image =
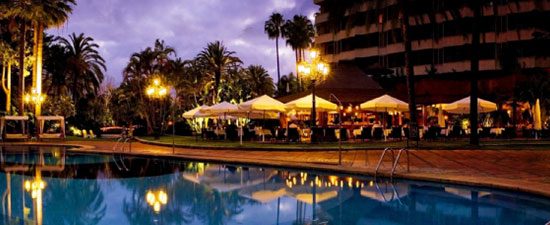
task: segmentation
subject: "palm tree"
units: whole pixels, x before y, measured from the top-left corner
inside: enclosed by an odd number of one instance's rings
[[[262,66],[258,65],[250,65],[246,70],[246,76],[249,85],[251,85],[252,94],[251,98],[257,97],[263,95],[267,95],[272,96],[275,91],[273,80],[266,70]]]
[[[300,15],[295,15],[292,20],[287,20],[282,28],[282,35],[287,39],[286,44],[290,46],[295,52],[296,62],[296,66],[303,58],[303,51],[308,48],[312,45],[315,34],[315,29],[312,23],[306,16]],[[298,80],[300,80],[298,72]],[[300,84],[299,87],[300,90]]]
[[[129,92],[138,93],[134,96],[137,101],[133,103],[138,115],[147,122],[147,134],[153,134],[153,127],[158,127],[157,124],[161,124],[164,118],[157,116],[154,110],[164,110],[164,107],[158,107],[151,111],[151,100],[145,97],[143,92],[148,83],[148,79],[154,76],[163,79],[173,76],[172,72],[174,64],[173,60],[171,57],[175,55],[175,51],[172,47],[165,45],[164,41],[157,39],[153,47],[149,47],[142,51],[132,54],[130,61],[123,72],[123,82],[121,86],[123,86],[127,88]]]
[[[6,95],[6,113],[9,115],[11,112],[11,82],[12,66],[16,60],[16,51],[11,48],[7,43],[2,41],[0,44],[0,50],[3,52],[0,52],[0,57],[2,60],[2,75],[1,79],[2,83],[2,88]]]
[[[218,99],[218,93],[222,76],[226,73],[229,67],[241,64],[242,62],[238,57],[234,56],[235,52],[234,51],[230,51],[219,41],[209,43],[199,54],[198,57],[206,64],[209,71],[214,79],[214,84],[212,94],[212,104],[216,103]]]
[[[19,43],[19,85],[18,89],[20,97],[19,108],[20,113],[23,114],[24,112],[24,100],[23,100],[25,84],[24,80],[26,68],[25,65],[25,54],[26,38],[28,17],[28,13],[31,9],[29,4],[27,4],[27,1],[21,0],[15,0],[11,1],[0,1],[0,18],[8,18],[12,20],[16,19],[20,22]]]
[[[416,100],[415,91],[414,72],[413,63],[411,62],[412,48],[411,39],[409,33],[410,28],[409,19],[409,14],[410,0],[401,0],[397,3],[400,5],[401,16],[401,31],[403,39],[404,49],[405,68],[407,81],[407,86],[408,100],[410,116],[410,135],[411,139],[416,140],[419,138],[418,134],[417,117]]]
[[[10,8],[7,10],[10,15],[23,19],[21,31],[22,31],[21,40],[21,48],[24,49],[24,39],[26,27],[25,21],[32,21],[34,34],[33,39],[33,57],[35,61],[33,65],[33,86],[38,93],[41,93],[42,85],[42,65],[43,43],[43,37],[44,29],[51,26],[59,26],[64,24],[72,10],[72,6],[76,4],[74,0],[50,0],[38,1],[14,0],[8,2]],[[36,107],[36,115],[40,115],[41,108],[39,104]],[[20,65],[21,71],[24,71],[24,66]]]
[[[285,22],[283,17],[280,13],[274,12],[265,23],[264,28],[265,33],[267,33],[269,39],[275,39],[276,44],[277,70],[277,81],[279,82],[281,77],[280,76],[279,50],[279,38],[282,37],[282,27],[284,23]]]
[[[61,46],[65,47],[67,52],[66,65],[66,78],[68,81],[73,99],[76,103],[80,99],[89,94],[96,95],[104,78],[104,71],[106,71],[105,61],[99,53],[98,50],[99,46],[95,43],[93,38],[86,36],[82,33],[77,36],[74,32],[73,34],[69,35],[69,39],[61,38],[60,41]]]

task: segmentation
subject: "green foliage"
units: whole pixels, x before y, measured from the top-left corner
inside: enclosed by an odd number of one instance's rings
[[[66,118],[76,115],[76,110],[75,105],[71,97],[66,95],[58,95],[54,96],[49,96],[43,105],[43,110],[45,115],[57,115],[62,116]]]
[[[315,29],[312,22],[305,16],[301,15],[295,15],[292,20],[287,20],[282,27],[282,34],[286,39],[286,43],[294,50],[303,50],[308,48],[312,45],[315,34]]]
[[[280,81],[277,84],[277,91],[276,95],[279,97],[285,96],[297,93],[299,92],[298,83],[297,77],[292,73],[287,74],[289,75],[282,76]]]
[[[233,55],[237,54],[233,51],[229,51],[220,41],[217,41],[210,43],[199,53],[197,57],[202,64],[203,62],[206,74],[212,78],[214,83],[211,87],[211,91],[212,101],[209,103],[215,104],[221,101],[219,97],[221,89],[220,84],[224,78],[226,80],[233,74],[230,72],[235,72],[240,66],[243,62],[237,57]]]

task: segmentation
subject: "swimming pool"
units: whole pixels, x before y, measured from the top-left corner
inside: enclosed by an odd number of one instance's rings
[[[401,180],[393,183],[386,180],[375,181],[371,178],[287,169],[269,168],[241,165],[227,165],[159,158],[116,155],[86,154],[66,152],[63,148],[16,147],[12,149],[2,148],[0,172],[0,189],[2,196],[0,218],[3,224],[24,224],[24,221],[46,225],[77,224],[273,224],[424,224],[478,224],[543,225],[550,221],[550,200],[542,197],[496,190],[423,182]]]

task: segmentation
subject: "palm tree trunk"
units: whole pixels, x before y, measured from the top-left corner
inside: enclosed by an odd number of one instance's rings
[[[408,8],[409,0],[401,0],[402,24],[401,26],[404,45],[404,57],[407,80],[408,96],[408,100],[410,116],[410,132],[409,137],[413,140],[418,140],[418,128],[417,124],[416,101],[415,93],[414,68],[411,60],[412,46],[410,37],[408,32],[410,27],[409,20]]]
[[[37,22],[33,22],[32,24],[33,34],[33,40],[32,59],[33,57],[32,64],[32,88],[35,88],[37,72],[37,61],[38,37],[38,24]]]
[[[42,69],[43,47],[43,41],[44,25],[41,23],[37,23],[37,31],[36,35],[37,35],[36,41],[37,41],[36,45],[36,49],[35,68],[36,69],[35,78],[34,88],[35,88],[37,94],[41,95],[42,93]],[[41,113],[41,102],[38,102],[35,106],[35,115],[40,117]]]
[[[213,98],[212,105],[216,104],[218,96],[217,96],[219,88],[219,85],[221,81],[221,71],[216,71],[215,74],[215,85],[213,94]]]
[[[276,38],[276,52],[277,58],[276,56],[277,60],[277,83],[281,82],[280,81],[280,64],[279,55],[279,51],[278,36]]]
[[[295,52],[296,68],[296,72],[297,84],[298,88],[297,86],[298,91],[301,91],[301,83],[300,74],[298,70],[299,58],[298,54],[299,55],[298,51],[300,50],[296,49]]]
[[[2,67],[2,88],[4,91],[6,95],[6,112],[9,116],[11,109],[11,63],[9,60],[5,60]]]
[[[8,115],[11,114],[11,62],[8,62],[7,79],[7,87],[8,91],[6,101],[6,111]]]
[[[471,83],[470,106],[470,145],[479,145],[478,126],[478,78],[477,78],[479,71],[479,57],[476,51],[479,47],[480,43],[480,34],[479,27],[477,22],[481,16],[481,5],[478,0],[471,1],[471,6],[474,14],[472,26],[472,42],[470,51],[471,55],[471,68],[470,79]]]
[[[19,53],[19,92],[20,98],[19,107],[20,115],[24,115],[25,111],[24,106],[24,101],[25,83],[24,79],[25,70],[25,66],[24,62],[25,58],[25,50],[26,28],[26,23],[22,21],[21,28],[21,32],[19,42],[19,48],[20,46]]]
[[[6,76],[7,64],[7,60],[3,60],[2,67],[2,75],[1,79],[2,83],[2,88],[6,95],[6,111],[8,111],[8,106],[7,102],[8,96],[8,91],[6,85]]]

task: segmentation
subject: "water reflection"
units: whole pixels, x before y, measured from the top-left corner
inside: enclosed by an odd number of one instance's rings
[[[0,156],[0,188],[2,196],[2,212],[0,216],[4,224],[43,224],[47,225],[70,224],[245,224],[475,224],[544,224],[550,220],[550,200],[525,195],[420,182],[400,182],[376,181],[365,177],[337,176],[329,174],[234,165],[223,165],[125,156],[69,154],[61,148],[35,148],[2,149]]]

